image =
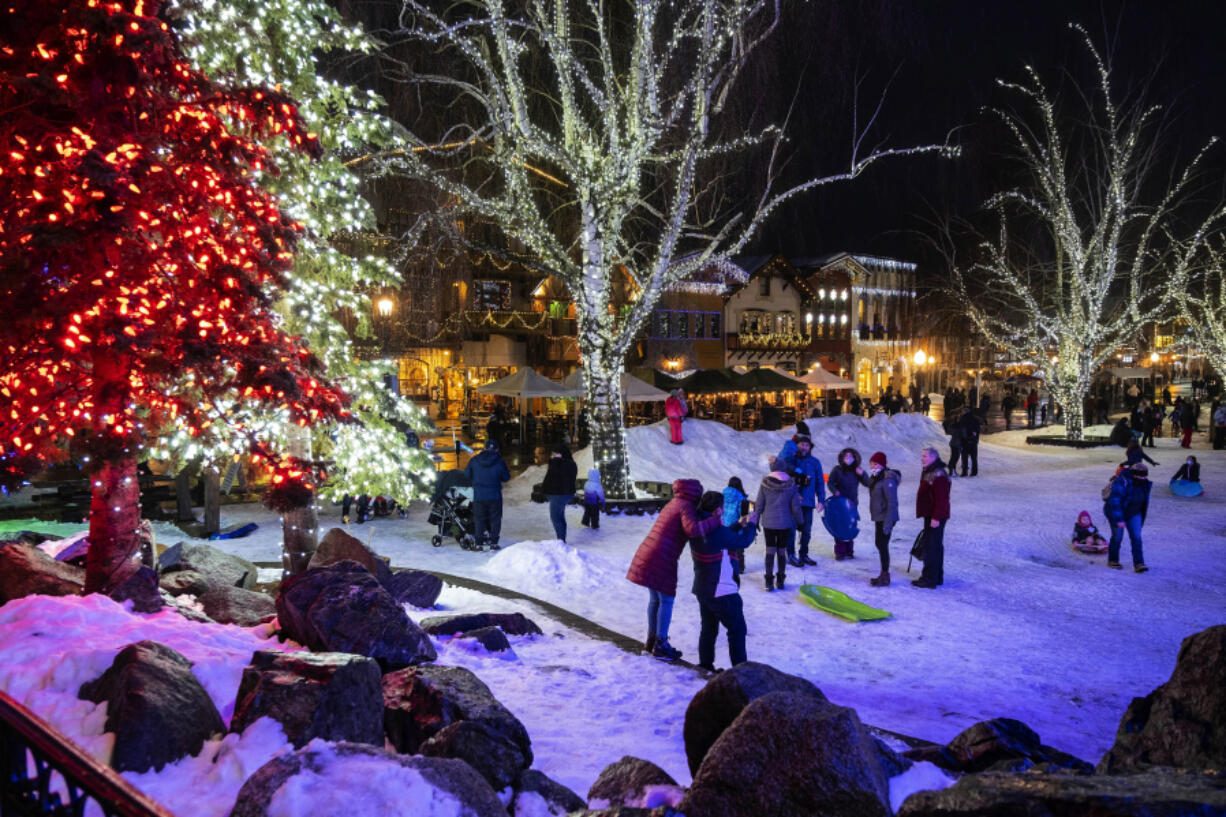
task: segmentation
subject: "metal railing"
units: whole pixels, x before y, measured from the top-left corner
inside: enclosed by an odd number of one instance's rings
[[[0,817],[84,817],[88,806],[93,802],[105,817],[174,817],[171,813],[135,788],[112,769],[103,765],[71,742],[69,738],[54,727],[46,723],[4,692],[0,690]]]

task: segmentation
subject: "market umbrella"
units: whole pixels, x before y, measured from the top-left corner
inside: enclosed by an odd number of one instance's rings
[[[855,384],[832,373],[822,367],[818,366],[799,378],[799,381],[812,387],[829,390],[855,389]]]
[[[679,383],[679,379],[661,371],[652,369],[650,384],[657,388],[670,392],[677,387]]]
[[[524,400],[538,398],[561,399],[578,397],[581,392],[551,380],[541,375],[530,367],[521,367],[515,372],[494,382],[480,386],[477,390],[479,394],[514,397],[520,400],[519,442],[523,441],[524,423],[522,419],[525,407]]]
[[[621,376],[621,391],[623,402],[653,402],[666,400],[669,396],[669,392],[663,390],[627,373],[623,372]],[[577,390],[582,397],[585,393],[584,370],[580,368],[574,371],[563,380],[563,385]]]
[[[679,382],[677,386],[683,389],[688,394],[710,394],[734,392],[741,391],[734,382],[732,377],[727,370],[719,369],[704,369],[693,373]]]
[[[810,388],[808,384],[772,369],[758,368],[737,376],[733,380],[737,391],[743,391],[751,393],[765,393],[785,391],[804,391]]]
[[[1026,374],[1017,374],[1008,378],[1003,382],[1010,384],[1038,382],[1042,382],[1042,378]]]

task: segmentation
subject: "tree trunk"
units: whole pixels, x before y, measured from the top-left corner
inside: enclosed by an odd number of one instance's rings
[[[207,537],[220,531],[220,475],[214,466],[207,466],[204,470],[203,534]]]
[[[175,476],[176,509],[177,507],[176,522],[195,523],[195,519],[191,494],[191,481],[196,470],[195,463],[188,463]]]
[[[284,576],[288,577],[305,571],[317,547],[318,541],[317,529],[318,525],[315,497],[306,506],[285,512],[282,517],[283,533],[283,553],[282,557]],[[310,433],[305,429],[293,425],[288,434],[288,455],[309,461],[312,457]]]
[[[621,394],[621,375],[623,367],[621,361],[612,361],[600,350],[589,351],[580,347],[584,358],[586,394],[589,414],[589,432],[593,454],[593,461],[600,470],[602,483],[607,498],[630,499],[634,497],[628,459]]]
[[[132,576],[140,568],[140,538],[137,534],[141,519],[140,496],[136,457],[130,457],[103,465],[91,475],[92,490],[89,526],[89,547],[87,551],[85,593],[109,592]]]

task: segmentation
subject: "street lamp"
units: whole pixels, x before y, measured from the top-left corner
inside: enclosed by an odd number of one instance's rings
[[[389,297],[383,297],[376,302],[376,307],[380,316],[385,319],[390,318],[391,315],[394,309],[394,301]]]
[[[383,296],[376,301],[375,306],[378,320],[376,321],[383,353],[387,354],[389,350],[391,330],[391,318],[395,305],[394,300],[389,296]]]

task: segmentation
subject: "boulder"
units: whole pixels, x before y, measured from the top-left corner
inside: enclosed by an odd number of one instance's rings
[[[392,573],[386,561],[358,539],[340,528],[332,528],[324,535],[310,561],[308,568],[324,567],[346,561],[358,562],[386,588],[390,589],[389,583],[392,577]]]
[[[165,606],[160,594],[157,573],[150,567],[142,566],[118,586],[108,593],[109,597],[118,602],[131,601],[133,611],[143,613],[153,613],[159,611]]]
[[[21,542],[0,543],[0,604],[30,595],[64,596],[81,594],[84,584],[85,572],[83,568],[57,561],[33,545]]]
[[[799,817],[819,814],[828,817],[883,817],[890,814],[888,781],[883,771],[872,736],[860,722],[855,710],[834,705],[808,692],[771,692],[750,702],[707,753],[679,810],[685,814],[730,817]]]
[[[44,552],[58,561],[71,563],[83,568],[89,545],[87,529],[71,536],[60,539],[52,537],[45,537],[41,534],[25,532],[16,533],[15,539],[36,545]],[[33,540],[27,539],[28,536],[39,537]]]
[[[461,720],[444,727],[421,745],[419,753],[426,756],[455,758],[466,762],[482,775],[495,791],[501,791],[512,786],[529,764],[520,748],[505,736],[494,732],[490,727],[480,721],[470,720]]]
[[[1114,744],[1097,765],[1099,773],[1116,773],[1143,769],[1153,765],[1205,770],[1226,770],[1226,659],[1226,625],[1218,625],[1184,638],[1170,679],[1143,698],[1134,698],[1122,718]]]
[[[435,575],[424,571],[408,570],[394,572],[384,586],[399,604],[409,604],[418,608],[432,607],[436,602],[442,590],[443,582]]]
[[[184,600],[179,597],[173,596],[161,589],[160,594],[165,608],[171,610],[190,621],[197,623],[214,623],[207,615],[191,606]]]
[[[182,757],[198,754],[206,740],[225,732],[225,726],[213,702],[191,671],[191,662],[170,647],[151,641],[141,641],[125,647],[102,676],[81,686],[79,693],[81,699],[107,704],[105,731],[116,734],[110,764],[115,770],[140,772],[156,770]]]
[[[497,627],[489,626],[470,631],[463,634],[460,638],[476,640],[488,653],[511,651],[511,646],[504,632]]]
[[[1062,768],[1085,774],[1093,773],[1093,766],[1087,762],[1048,746],[1042,744],[1038,734],[1020,721],[1007,718],[998,718],[974,724],[949,741],[944,754],[931,760],[938,765],[946,759],[953,765],[944,765],[946,769],[963,773],[989,770],[1002,771],[1022,771],[1041,764],[1049,769]]]
[[[213,587],[198,597],[199,604],[203,606],[206,615],[214,621],[224,624],[234,624],[244,627],[252,627],[271,620],[276,616],[275,600],[265,593],[235,587],[219,585]]]
[[[163,574],[159,580],[160,588],[173,596],[186,595],[201,596],[214,586],[204,574],[194,570],[179,570]]]
[[[676,787],[677,783],[669,774],[652,762],[631,756],[623,756],[620,760],[605,767],[589,790],[587,797],[589,804],[598,809],[624,806],[635,807],[641,806],[654,787]]]
[[[267,716],[279,722],[291,743],[298,749],[314,738],[383,746],[381,679],[379,667],[374,660],[356,655],[337,653],[283,653],[272,649],[254,652],[251,662],[243,671],[230,729],[238,734],[260,717]]]
[[[382,680],[384,711],[384,731],[391,745],[399,752],[410,754],[418,752],[421,744],[449,725],[464,720],[479,721],[517,747],[531,766],[532,755],[530,738],[522,723],[494,697],[488,688],[470,671],[461,667],[420,666],[385,674]]]
[[[583,809],[572,813],[567,817],[682,817],[675,810],[666,806],[648,809],[639,807],[615,806],[615,807],[592,809]]]
[[[894,777],[908,770],[914,765],[914,761],[900,754],[893,749],[878,736],[874,734],[873,739],[878,759],[881,764],[884,774],[887,779]]]
[[[782,672],[768,665],[754,662],[744,662],[716,675],[693,697],[686,710],[683,731],[686,753],[691,775],[696,774],[706,753],[724,731],[750,702],[772,692],[791,692],[811,695],[823,702],[827,700],[823,693],[808,680]]]
[[[514,785],[513,798],[507,809],[510,815],[542,815],[547,814],[556,817],[585,809],[587,804],[581,797],[566,787],[538,771],[529,769],[522,772]]]
[[[229,817],[264,817],[281,812],[286,801],[302,795],[310,786],[327,793],[326,802],[313,812],[318,817],[345,817],[349,815],[366,815],[426,813],[427,804],[434,806],[437,814],[462,814],[466,817],[507,817],[507,810],[485,780],[466,763],[454,759],[399,755],[362,744],[340,743],[333,745],[314,745],[290,754],[279,755],[257,770],[241,787]],[[305,785],[295,787],[291,782],[299,775],[305,775]]]
[[[543,635],[543,631],[536,624],[521,613],[500,614],[494,613],[476,613],[429,617],[422,620],[421,626],[424,631],[434,636],[450,636],[490,626],[497,627],[508,635]]]
[[[210,583],[240,587],[251,590],[256,584],[258,573],[256,566],[250,562],[211,546],[202,544],[188,544],[181,542],[168,548],[158,557],[158,571],[162,574],[183,570],[194,570],[205,575]]]
[[[1171,817],[1191,815],[1205,817],[1226,815],[1226,777],[1219,773],[1211,774],[1163,768],[1134,775],[1083,775],[1032,770],[1023,773],[987,772],[965,776],[948,789],[916,792],[905,800],[898,811],[898,817],[1008,817],[1023,815],[1062,817]]]
[[[429,638],[407,616],[404,610],[363,566],[346,560],[326,567],[309,569],[282,582],[276,605],[279,625],[285,635],[315,651],[352,653],[375,658],[386,671],[436,659],[436,652]]]

